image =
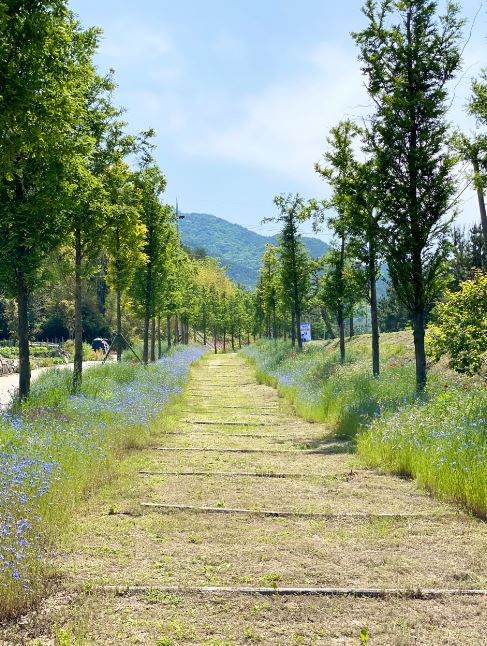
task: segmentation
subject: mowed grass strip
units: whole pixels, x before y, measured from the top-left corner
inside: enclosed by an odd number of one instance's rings
[[[480,644],[485,637],[487,601],[481,597],[398,598],[288,597],[238,594],[237,587],[272,589],[290,588],[436,590],[480,591],[487,589],[487,526],[466,515],[452,513],[452,508],[427,497],[410,482],[364,469],[353,452],[353,444],[341,441],[323,425],[298,421],[272,388],[254,387],[198,390],[200,397],[191,396],[191,382],[170,431],[181,435],[160,434],[154,443],[170,451],[135,451],[126,462],[124,476],[108,485],[82,512],[68,558],[59,559],[68,589],[89,591],[76,597],[88,643],[154,643],[235,645],[257,641],[272,645],[358,643],[365,633],[380,644],[416,644],[457,643]],[[239,421],[242,408],[256,416],[278,414],[286,419],[283,439],[231,437],[235,427],[211,437],[189,434],[186,409],[203,421],[208,408],[218,413],[221,422]],[[328,513],[329,517],[264,517],[254,513],[244,516],[232,513],[195,513],[184,506],[222,509],[287,510],[305,514]],[[192,371],[197,379],[242,361],[238,356],[209,357]],[[135,595],[102,595],[95,586],[142,587]],[[182,507],[167,515],[140,509],[141,502]],[[231,595],[218,593],[218,587],[235,589]],[[209,594],[194,591],[198,588],[214,588]],[[301,477],[276,477],[287,472]]]

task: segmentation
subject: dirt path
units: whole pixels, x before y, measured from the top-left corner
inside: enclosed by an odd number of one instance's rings
[[[85,641],[62,642],[98,645],[144,644],[154,646],[263,644],[272,646],[305,644],[342,645],[366,643],[388,646],[405,645],[487,645],[487,597],[438,593],[442,589],[487,589],[487,526],[421,494],[413,483],[364,469],[350,452],[351,446],[330,435],[326,427],[297,419],[272,388],[256,385],[252,371],[238,355],[210,356],[194,369],[177,421],[169,434],[159,436],[151,449],[138,452],[126,462],[124,476],[91,501],[73,537],[72,551],[61,561],[65,591],[81,587],[86,594],[60,592],[49,604],[57,607],[57,621],[69,635],[84,635]],[[274,594],[281,589],[312,587],[317,595]],[[405,594],[381,597],[381,589],[400,588]],[[435,589],[433,599],[418,598],[418,590]],[[266,516],[262,511],[293,512],[296,516]],[[261,594],[248,594],[241,588],[264,588]],[[164,508],[153,505],[190,506],[197,509]],[[41,637],[36,644],[53,643]]]

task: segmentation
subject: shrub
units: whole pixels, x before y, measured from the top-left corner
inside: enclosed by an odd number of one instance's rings
[[[469,374],[480,373],[487,350],[487,274],[478,270],[473,279],[463,282],[458,292],[447,292],[444,302],[437,305],[433,312],[437,322],[430,326],[428,332],[428,345],[430,353],[434,359],[438,360],[444,354],[449,355],[451,367],[456,371]]]

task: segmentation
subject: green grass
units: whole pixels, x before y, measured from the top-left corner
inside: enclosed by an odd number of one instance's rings
[[[31,396],[24,403],[16,402],[11,409],[0,415],[0,617],[17,614],[27,607],[41,594],[49,574],[49,551],[58,548],[59,538],[75,513],[80,500],[115,474],[118,462],[124,451],[145,446],[154,430],[167,422],[164,414],[168,404],[179,395],[188,375],[190,364],[201,356],[201,349],[180,347],[160,362],[149,367],[127,364],[108,364],[93,367],[85,373],[81,393],[75,396],[70,395],[71,372],[65,370],[46,373],[34,383]]]
[[[381,335],[381,376],[375,379],[371,373],[370,336],[355,337],[347,343],[347,361],[340,366],[336,341],[307,344],[302,355],[294,353],[288,343],[263,340],[243,352],[255,364],[259,381],[276,386],[281,394],[292,401],[298,414],[310,420],[330,423],[337,434],[356,439],[358,453],[369,465],[394,473],[414,477],[425,488],[437,496],[454,502],[481,516],[487,516],[487,385],[479,378],[469,378],[450,371],[443,362],[430,370],[428,386],[424,395],[419,399],[415,392],[414,353],[410,331]]]

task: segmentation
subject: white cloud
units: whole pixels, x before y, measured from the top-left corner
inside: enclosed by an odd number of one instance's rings
[[[331,127],[348,114],[360,112],[358,106],[368,101],[363,89],[359,67],[355,57],[337,47],[322,45],[308,57],[309,72],[300,78],[291,78],[285,82],[275,83],[261,93],[244,99],[240,109],[241,115],[236,118],[234,123],[223,128],[216,124],[204,124],[197,137],[193,137],[185,142],[185,153],[195,156],[204,156],[216,160],[239,162],[265,171],[278,173],[299,181],[310,181],[313,177],[313,164],[320,158],[325,146],[324,139]]]
[[[169,59],[172,67],[174,63],[175,51],[169,38],[160,30],[147,25],[139,24],[133,24],[125,20],[121,20],[112,24],[106,29],[100,46],[99,55],[112,67],[129,67],[151,66],[158,63],[164,68],[168,67]]]

